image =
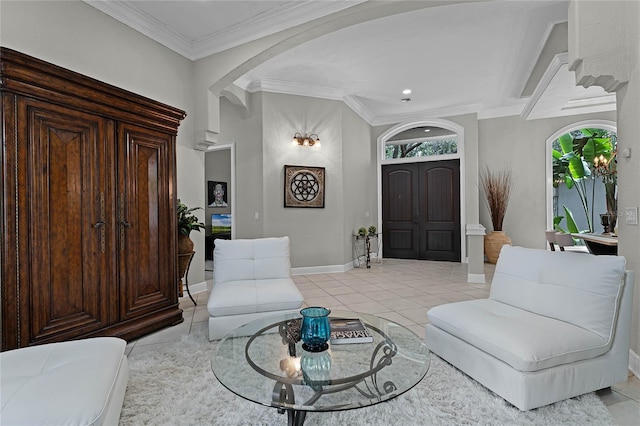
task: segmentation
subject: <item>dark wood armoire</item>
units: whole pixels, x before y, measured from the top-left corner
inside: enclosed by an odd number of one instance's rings
[[[176,177],[175,140],[178,126],[186,114],[182,111],[6,48],[0,48],[2,147],[0,162],[2,169],[1,230],[1,295],[2,350],[58,341],[96,336],[114,336],[131,339],[183,320],[178,304],[177,286]]]

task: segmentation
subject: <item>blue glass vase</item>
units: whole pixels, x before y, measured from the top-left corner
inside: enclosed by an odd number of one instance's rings
[[[330,324],[329,315],[331,311],[329,309],[320,307],[309,307],[301,310],[302,320],[302,324],[300,334],[301,339],[303,342],[302,348],[307,351],[312,352],[321,352],[329,348],[327,343],[330,338]]]

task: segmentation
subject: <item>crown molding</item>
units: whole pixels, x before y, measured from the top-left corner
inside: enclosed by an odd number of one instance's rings
[[[346,89],[318,86],[301,83],[280,80],[270,79],[264,79],[252,82],[246,90],[252,93],[256,91],[260,91],[274,93],[279,93],[335,100],[342,100],[347,94]]]
[[[472,104],[418,111],[414,112],[381,116],[375,116],[360,100],[357,96],[348,93],[346,89],[316,86],[300,83],[271,79],[253,80],[245,74],[233,83],[249,93],[263,92],[276,93],[342,101],[366,122],[370,125],[374,126],[394,124],[403,122],[416,121],[432,118],[450,117],[460,115],[478,113],[478,119],[484,119],[518,115],[522,112],[524,100],[518,104],[490,109],[485,109],[479,104]]]
[[[501,118],[501,117],[514,116],[520,115],[524,106],[526,99],[518,102],[517,104],[493,108],[489,108],[481,110],[478,114],[478,120],[484,119]]]
[[[588,88],[592,86],[599,86],[608,92],[616,92],[622,85],[626,84],[627,80],[623,81],[611,75],[591,75],[586,69],[583,59],[575,59],[569,67],[569,71],[574,71],[576,75],[576,84]]]
[[[594,97],[585,99],[577,99],[569,100],[566,105],[561,109],[568,110],[576,108],[603,107],[608,107],[608,110],[616,110],[616,93],[608,93],[608,94],[601,96]]]
[[[372,126],[375,118],[370,111],[360,100],[359,98],[353,95],[345,95],[342,100],[349,107],[366,122]]]
[[[191,57],[192,45],[191,41],[181,34],[170,29],[163,23],[147,14],[136,7],[125,1],[119,0],[102,1],[100,0],[83,0],[83,2],[95,8],[137,31],[181,55],[191,60],[195,59]]]
[[[481,106],[478,104],[470,104],[468,105],[462,105],[451,107],[447,107],[400,114],[375,117],[370,124],[374,126],[385,125],[407,122],[419,121],[428,118],[435,118],[450,117],[460,115],[477,113],[481,110]]]
[[[267,36],[287,29],[343,10],[361,3],[367,0],[342,0],[328,1],[306,0],[290,2],[249,19],[235,24],[231,26],[207,35],[193,42],[192,59],[199,59]]]
[[[340,11],[356,5],[367,0],[346,0],[324,1],[310,0],[289,2],[279,7],[270,10],[221,30],[209,34],[197,40],[192,40],[177,32],[172,30],[163,23],[130,3],[122,0],[82,0],[87,4],[110,16],[181,55],[193,61],[287,29]]]
[[[525,106],[520,115],[525,120],[527,120],[533,109],[539,101],[559,70],[560,70],[562,66],[568,64],[568,53],[562,53],[554,56],[546,70]]]
[[[518,86],[518,92],[519,96],[521,96],[527,84],[528,80],[531,76],[547,44],[555,26],[568,22],[565,18],[561,20],[555,20],[548,23],[544,33],[539,43],[533,56],[532,55],[532,60],[523,76],[521,81]]]

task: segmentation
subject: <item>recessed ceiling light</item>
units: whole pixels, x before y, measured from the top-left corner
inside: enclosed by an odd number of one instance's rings
[[[401,92],[405,95],[411,94],[412,92],[412,90],[410,89],[406,89]]]
[[[405,97],[407,98],[401,98],[400,101],[404,103],[412,101],[411,100],[411,98],[409,97]]]
[[[423,131],[428,132],[432,131],[430,130],[432,129],[426,129]]]

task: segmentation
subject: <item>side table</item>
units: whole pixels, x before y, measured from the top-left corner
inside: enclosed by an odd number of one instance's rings
[[[356,267],[361,267],[362,261],[367,268],[371,268],[371,252],[376,253],[376,257],[380,262],[380,246],[379,233],[374,234],[368,234],[364,236],[360,235],[353,235],[354,239],[354,249],[356,257]],[[374,249],[372,251],[372,244],[374,245]]]
[[[186,267],[185,272],[183,276],[179,277],[180,281],[184,276],[184,281],[187,293],[189,297],[196,306],[197,304],[191,294],[189,289],[188,282],[188,275],[191,262],[196,252],[192,252],[190,253],[178,254],[179,262],[186,262]],[[180,287],[180,296],[182,296],[182,290]]]

